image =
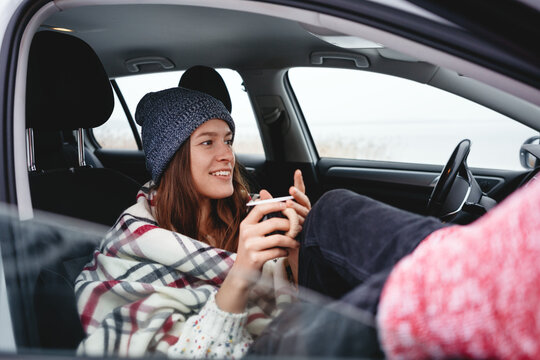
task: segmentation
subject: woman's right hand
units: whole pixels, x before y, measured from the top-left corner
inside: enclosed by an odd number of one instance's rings
[[[297,241],[288,236],[279,234],[267,235],[275,231],[280,231],[287,232],[290,227],[290,221],[286,218],[274,217],[261,222],[261,220],[264,216],[273,212],[281,212],[287,208],[287,204],[284,202],[273,203],[258,205],[253,208],[240,225],[239,236],[239,243],[237,253],[237,258],[234,266],[245,271],[259,271],[266,261],[276,258],[287,256],[288,254],[287,248],[296,248],[299,246]],[[261,193],[261,200],[267,199],[271,198],[270,194],[264,190]]]
[[[267,261],[275,258],[288,256],[288,248],[296,249],[300,244],[294,239],[288,236],[280,234],[266,235],[276,231],[281,231],[285,232],[289,230],[290,224],[288,218],[271,218],[261,222],[262,217],[273,212],[279,212],[287,208],[287,204],[282,202],[257,205],[253,208],[240,225],[239,236],[239,241],[236,261],[216,296],[216,302],[221,310],[238,313],[244,311],[250,286],[253,281],[254,274],[258,274]],[[267,191],[263,190],[260,194],[262,200],[272,198]]]

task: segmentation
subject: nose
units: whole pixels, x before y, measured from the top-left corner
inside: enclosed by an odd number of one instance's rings
[[[222,143],[217,152],[217,160],[220,161],[233,162],[234,160],[234,155],[233,150],[231,146],[225,143]]]

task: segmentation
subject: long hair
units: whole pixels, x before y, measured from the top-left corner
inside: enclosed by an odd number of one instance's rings
[[[203,227],[212,230],[211,236],[215,239],[217,247],[233,252],[237,252],[239,227],[247,212],[246,204],[249,199],[249,194],[247,183],[241,174],[238,164],[235,164],[233,172],[233,184],[234,192],[230,197],[211,201],[211,210],[207,224],[200,224],[201,217],[199,204],[199,195],[196,189],[191,175],[190,156],[190,142],[189,138],[176,153],[165,171],[156,187],[157,191],[154,204],[156,212],[156,219],[159,226],[163,228],[181,233],[193,238],[206,242],[199,230]]]

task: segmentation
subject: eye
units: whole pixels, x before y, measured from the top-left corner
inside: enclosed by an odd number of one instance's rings
[[[212,145],[213,141],[212,143],[212,140],[207,140],[202,142],[201,141],[201,145]]]
[[[230,146],[234,145],[233,144],[233,139],[227,139],[229,140],[225,140],[225,143]]]

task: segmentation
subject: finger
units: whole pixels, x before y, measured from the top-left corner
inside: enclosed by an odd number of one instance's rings
[[[265,237],[264,241],[267,246],[266,248],[278,247],[295,249],[299,247],[300,245],[298,241],[292,238],[285,235],[279,234],[274,234],[269,236]]]
[[[244,275],[251,275],[249,269],[255,270],[256,269],[260,270],[267,261],[281,257],[287,257],[289,252],[287,247],[270,247],[265,249],[249,253],[247,253],[243,256],[238,256],[235,265],[238,266],[237,269],[245,269],[248,271],[244,271]]]
[[[302,228],[299,222],[299,217],[296,211],[292,208],[287,208],[281,212],[289,219],[289,228],[285,235],[294,238],[301,232]]]
[[[255,224],[259,222],[263,217],[263,216],[272,212],[279,212],[286,208],[286,202],[274,202],[272,203],[263,204],[254,206],[252,210],[251,210],[243,221],[249,224]]]
[[[296,202],[309,209],[311,208],[311,206],[309,198],[305,193],[301,192],[298,188],[292,186],[289,190],[290,195],[293,196]]]
[[[294,174],[294,186],[298,189],[303,193],[305,193],[305,186],[301,170],[297,169]]]
[[[300,246],[298,241],[288,236],[281,234],[274,234],[265,237],[255,238],[253,239],[257,241],[252,242],[246,247],[255,254],[266,251],[266,250],[278,247],[283,248],[292,249],[296,249]]]
[[[271,233],[275,231],[282,231],[287,232],[290,228],[290,221],[286,218],[279,218],[275,218],[267,219],[254,226],[258,228],[257,233],[261,235],[265,235]]]
[[[299,216],[306,217],[309,212],[309,208],[299,203],[288,200],[287,203],[287,207],[289,208],[293,208]]]
[[[264,263],[264,262],[278,258],[283,257],[287,257],[288,255],[288,250],[284,248],[280,248],[279,247],[275,248],[272,248],[260,253],[259,254],[259,255],[261,259],[260,261]]]
[[[267,190],[263,189],[264,190],[261,190],[259,194],[260,198],[260,200],[272,199],[273,198],[272,196]]]

